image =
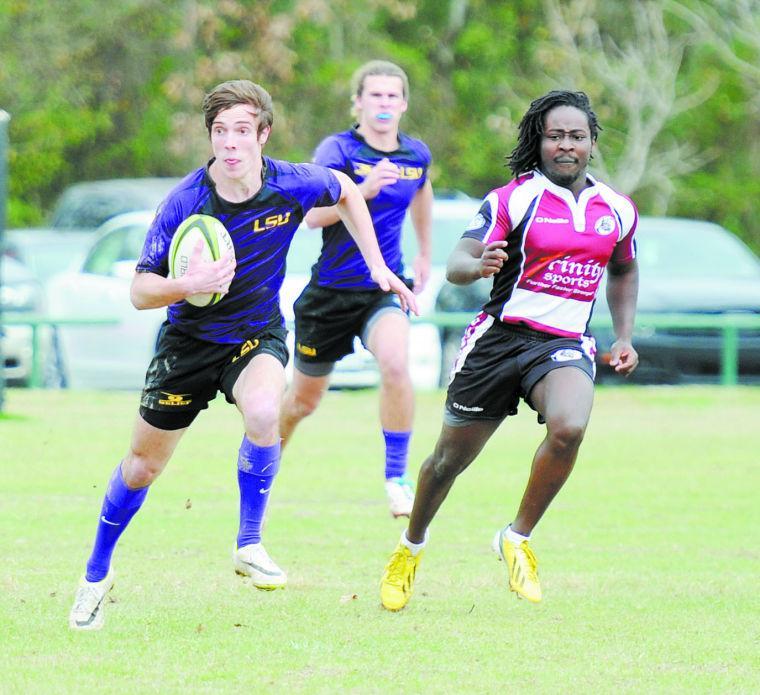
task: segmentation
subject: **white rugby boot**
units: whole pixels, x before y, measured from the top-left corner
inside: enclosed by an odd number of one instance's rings
[[[244,546],[233,551],[233,560],[235,572],[240,575],[250,577],[254,586],[262,590],[272,590],[286,587],[287,575],[270,557],[261,543],[257,543]]]
[[[406,477],[398,477],[385,480],[385,488],[388,498],[390,511],[394,518],[403,517],[409,517],[413,508],[414,498],[414,491],[411,483]]]
[[[74,603],[69,615],[69,626],[76,630],[98,630],[102,628],[104,623],[104,609],[107,595],[114,585],[114,571],[110,568],[107,576],[99,582],[90,582],[83,576],[80,580],[75,596]]]

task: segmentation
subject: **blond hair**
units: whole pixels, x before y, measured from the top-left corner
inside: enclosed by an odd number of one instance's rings
[[[380,60],[374,60],[366,63],[357,69],[352,77],[351,84],[353,97],[361,96],[363,90],[366,77],[371,76],[392,76],[401,78],[403,88],[403,96],[406,101],[409,97],[409,85],[408,78],[404,70],[400,67],[392,62]]]

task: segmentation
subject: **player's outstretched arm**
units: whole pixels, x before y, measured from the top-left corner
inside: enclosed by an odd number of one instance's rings
[[[481,278],[490,277],[499,272],[507,258],[506,249],[507,241],[494,241],[486,245],[476,239],[462,238],[451,253],[447,262],[447,280],[452,283],[462,285],[469,284]]]
[[[202,293],[215,293],[226,294],[234,276],[236,263],[234,256],[228,255],[214,262],[204,262],[202,256],[203,244],[199,241],[189,262],[187,274],[179,278],[164,277],[154,273],[146,272],[135,273],[130,290],[130,298],[133,305],[139,310],[164,307],[183,300],[192,295]]]
[[[372,279],[385,291],[391,291],[398,295],[402,308],[418,314],[415,296],[406,286],[386,265],[378,245],[371,218],[364,199],[355,183],[347,176],[340,172],[333,171],[341,184],[341,197],[336,207],[344,224],[356,243],[370,271]]]
[[[607,299],[613,323],[616,340],[611,347],[610,351],[611,355],[610,364],[617,372],[627,376],[638,366],[638,355],[632,344],[632,337],[634,326],[639,280],[638,263],[635,259],[628,263],[623,264],[609,263],[607,270],[608,274],[607,283]]]

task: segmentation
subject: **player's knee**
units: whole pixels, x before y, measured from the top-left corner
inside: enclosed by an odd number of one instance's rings
[[[397,358],[386,360],[379,364],[382,379],[385,385],[391,387],[403,384],[410,379],[407,361],[397,357]]]
[[[428,472],[432,474],[437,482],[446,482],[457,476],[463,468],[455,459],[443,452],[436,452],[427,459],[423,465],[423,469],[427,469]]]
[[[131,450],[122,462],[122,475],[127,486],[132,489],[142,488],[148,486],[160,475],[166,464],[166,460],[159,458],[149,454]]]
[[[585,424],[568,420],[559,420],[559,421],[547,423],[550,443],[555,448],[562,451],[574,452],[578,450],[585,434]]]
[[[261,398],[256,400],[250,399],[246,402],[240,404],[243,415],[246,433],[252,440],[267,439],[271,438],[271,432],[279,432],[279,408],[276,399]]]
[[[322,392],[317,393],[313,392],[294,392],[290,400],[290,404],[293,412],[299,419],[309,416],[315,412],[321,400]]]

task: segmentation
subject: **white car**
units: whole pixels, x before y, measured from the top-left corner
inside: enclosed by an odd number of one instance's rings
[[[94,321],[92,325],[58,326],[59,363],[62,374],[61,382],[72,388],[113,389],[141,389],[160,326],[165,318],[165,309],[136,311],[130,302],[129,287],[147,230],[154,216],[152,210],[122,214],[110,219],[99,228],[93,244],[80,269],[55,275],[48,283],[49,312],[51,316]],[[436,199],[434,206],[433,266],[430,281],[418,301],[423,318],[433,312],[437,294],[444,281],[445,260],[478,207],[478,200],[466,199]],[[283,314],[292,330],[293,304],[308,281],[321,246],[321,232],[302,226],[296,233],[288,256],[286,277],[280,295]],[[441,344],[438,330],[434,325],[415,319],[410,334],[410,369],[415,388],[425,389],[438,387],[441,370]],[[378,385],[379,375],[373,356],[356,339],[356,351],[339,362],[332,376],[331,386],[341,388],[358,388]],[[411,263],[416,253],[416,239],[408,221],[404,239],[405,257]],[[291,330],[287,341],[293,355],[293,334]],[[292,359],[287,374],[292,375]]]
[[[465,195],[456,193],[450,197],[437,196],[433,203],[433,235],[431,272],[429,280],[423,292],[416,297],[420,313],[419,318],[413,319],[413,329],[425,327],[427,332],[425,343],[431,354],[435,353],[437,367],[435,386],[445,386],[448,380],[448,375],[455,355],[445,353],[443,337],[446,332],[434,324],[424,323],[426,318],[430,318],[437,312],[438,298],[441,291],[451,286],[446,280],[446,264],[448,257],[461,238],[466,228],[478,211],[482,201]],[[416,253],[416,241],[410,219],[406,216],[402,246],[405,261],[411,265]]]
[[[44,314],[44,299],[43,288],[30,269],[16,259],[0,253],[0,277],[2,281],[0,288],[0,306],[3,315],[0,321],[0,357],[2,357],[2,376],[9,385],[20,386],[29,385],[32,375],[33,343],[31,326],[14,323],[17,318],[25,316],[40,316]],[[45,329],[45,346],[50,334]]]
[[[80,268],[53,276],[47,284],[49,313],[52,317],[93,321],[92,325],[60,325],[57,330],[59,351],[58,362],[61,373],[61,383],[72,388],[107,389],[140,389],[152,355],[159,329],[166,316],[165,309],[137,311],[130,302],[129,290],[136,263],[141,251],[147,230],[154,216],[152,210],[122,214],[107,220],[94,236],[95,240]],[[111,319],[113,324],[97,323]]]

